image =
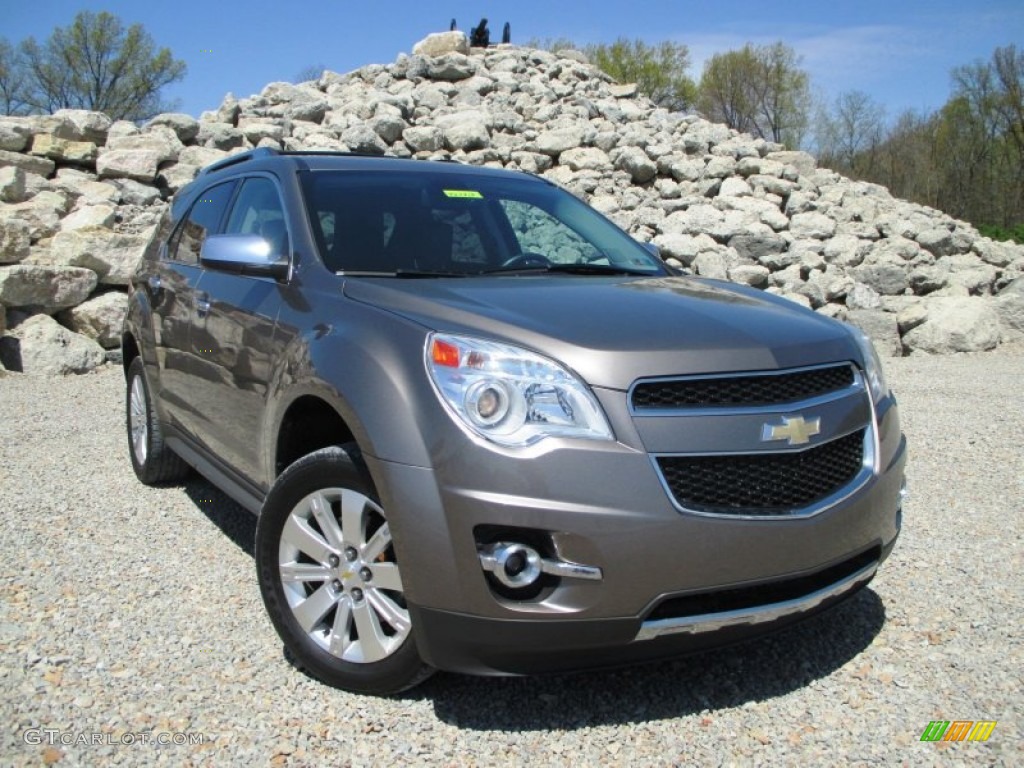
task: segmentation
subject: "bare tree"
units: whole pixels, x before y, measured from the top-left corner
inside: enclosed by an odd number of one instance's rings
[[[309,65],[298,71],[293,79],[293,83],[300,83],[318,80],[327,68],[324,64],[318,63]]]
[[[0,39],[0,109],[4,115],[14,115],[23,114],[28,111],[23,73],[23,65],[18,50],[12,46],[6,39]]]
[[[866,178],[874,172],[878,157],[878,150],[885,137],[885,109],[863,91],[854,90],[841,93],[835,100],[830,111],[822,110],[818,116],[816,134],[819,160],[823,165],[860,178]]]

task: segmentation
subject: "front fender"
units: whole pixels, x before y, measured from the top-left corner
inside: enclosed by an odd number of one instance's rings
[[[373,457],[416,467],[429,467],[431,463],[425,436],[431,433],[427,422],[442,411],[429,383],[423,362],[423,345],[428,331],[421,325],[370,306],[350,303],[343,309],[344,321],[318,325],[310,331],[295,335],[286,342],[268,389],[268,420],[264,437],[263,454],[272,481],[277,436],[289,407],[302,396],[313,396],[330,405],[346,423],[364,454]]]

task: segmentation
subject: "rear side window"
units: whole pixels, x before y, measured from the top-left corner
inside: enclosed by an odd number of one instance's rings
[[[173,260],[188,264],[198,264],[200,251],[207,236],[216,233],[232,194],[235,184],[233,180],[212,187],[204,191],[193,204],[186,218],[174,233],[168,248],[168,257]]]
[[[244,181],[231,211],[225,231],[229,234],[259,235],[269,241],[274,253],[284,256],[288,250],[288,237],[283,206],[274,183],[266,177],[253,177]]]

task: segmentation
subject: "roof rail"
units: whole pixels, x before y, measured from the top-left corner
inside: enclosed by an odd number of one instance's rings
[[[202,170],[200,175],[204,175],[215,172],[239,163],[279,155],[279,151],[270,147],[259,147],[254,149],[235,154],[213,163]]]

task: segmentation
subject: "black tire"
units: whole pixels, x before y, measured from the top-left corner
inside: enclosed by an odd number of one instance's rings
[[[153,485],[178,481],[189,475],[190,467],[165,444],[160,423],[154,408],[142,358],[137,356],[129,366],[126,378],[126,423],[129,453],[134,471],[140,481],[148,485]]]
[[[358,693],[385,695],[407,690],[424,680],[434,671],[419,659],[408,616],[388,524],[375,489],[355,444],[324,448],[298,459],[280,475],[267,496],[257,523],[255,554],[257,573],[264,604],[282,641],[297,666],[326,684]],[[346,503],[345,521],[359,523],[354,534],[342,522],[342,497]],[[365,643],[359,628],[370,627]],[[285,582],[283,570],[293,576]]]

